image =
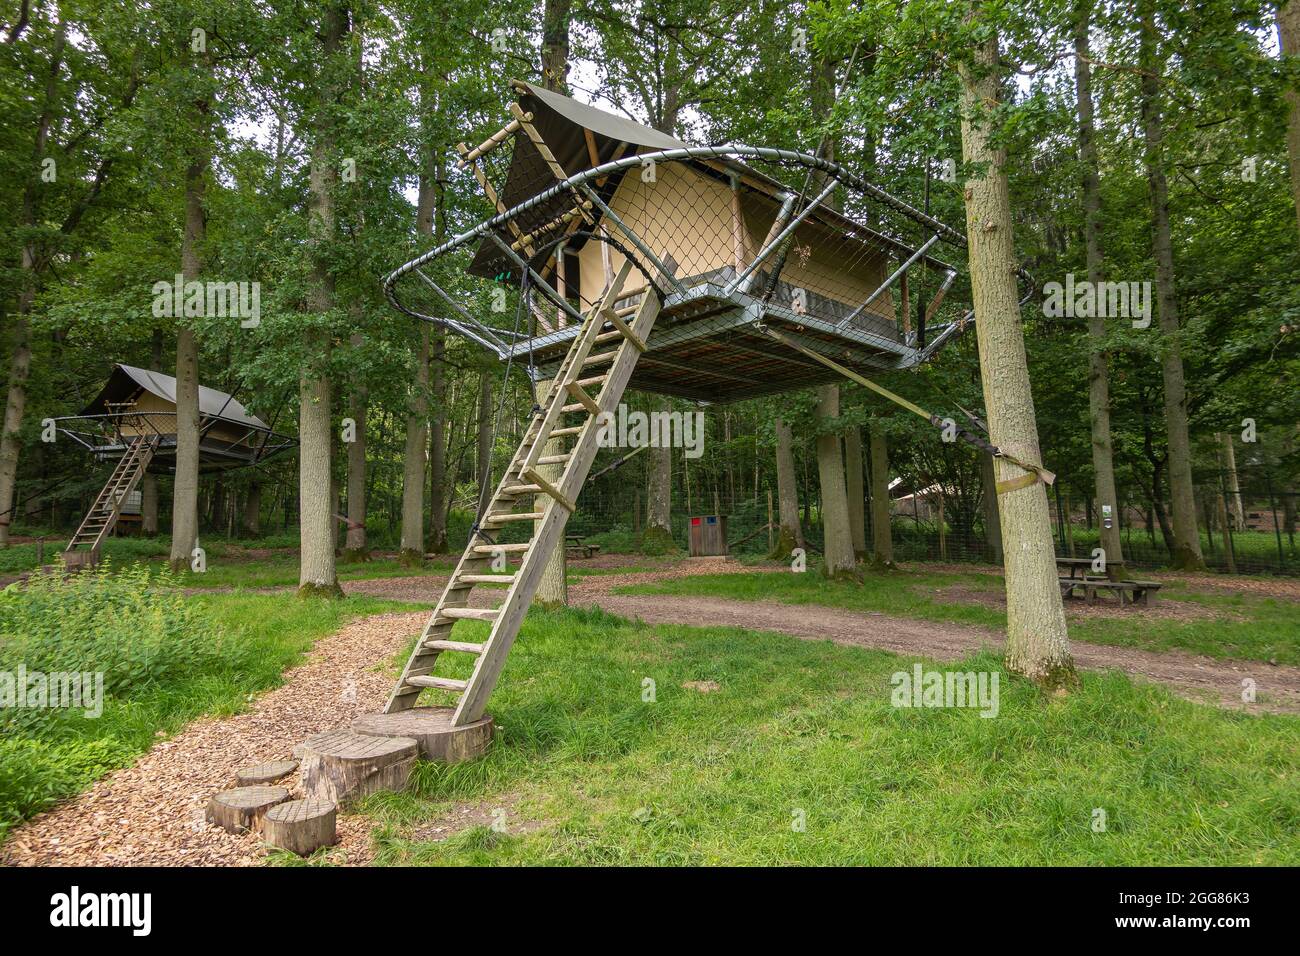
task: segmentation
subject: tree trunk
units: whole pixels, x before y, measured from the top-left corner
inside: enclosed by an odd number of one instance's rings
[[[8,547],[10,525],[14,516],[18,465],[21,452],[21,430],[25,412],[26,392],[31,363],[29,316],[34,305],[39,274],[44,269],[33,237],[24,243],[21,258],[21,289],[18,296],[18,307],[12,328],[12,349],[6,403],[0,438],[0,548]],[[59,17],[44,93],[44,105],[33,143],[32,161],[23,195],[21,221],[28,228],[35,227],[40,218],[40,184],[36,169],[45,155],[54,118],[55,99],[58,95],[61,66],[66,45],[67,17]]]
[[[1083,169],[1084,234],[1088,279],[1094,289],[1104,280],[1100,167],[1095,138],[1094,106],[1092,98],[1089,35],[1093,0],[1083,0],[1075,28],[1075,73],[1079,131],[1080,156]],[[1089,361],[1089,402],[1091,451],[1095,480],[1094,486],[1097,502],[1115,511],[1117,507],[1109,403],[1109,356],[1105,349],[1105,320],[1097,308],[1088,319]],[[1114,520],[1109,528],[1102,525],[1099,538],[1108,574],[1113,580],[1121,577],[1124,561],[1118,523]]]
[[[865,557],[867,553],[865,535],[863,457],[861,431],[856,425],[844,432],[844,446],[849,523],[853,549],[856,557]]]
[[[1222,460],[1224,472],[1224,478],[1228,499],[1228,506],[1237,530],[1245,530],[1245,511],[1239,481],[1231,432],[1224,432],[1221,436]]]
[[[889,469],[887,439],[883,429],[873,426],[869,431],[872,532],[872,550],[871,567],[875,570],[896,569],[892,544],[891,505],[889,490]]]
[[[550,555],[542,574],[534,598],[547,606],[563,606],[568,604],[567,579],[567,558],[562,535]],[[563,465],[537,466],[541,477],[557,486],[563,473]],[[543,454],[550,455],[562,454],[566,451],[563,437],[547,441]],[[539,403],[545,406],[554,385],[553,381],[539,382],[537,393]],[[534,496],[534,511],[542,512],[551,501],[545,494]],[[541,523],[536,521],[534,534],[540,533]]]
[[[568,95],[567,76],[569,69],[569,22],[572,0],[545,0],[542,27],[541,65],[543,86],[548,90]]]
[[[642,550],[648,554],[663,554],[677,550],[676,543],[672,536],[671,521],[671,497],[672,451],[670,446],[649,448],[646,453],[650,458],[648,470],[646,527],[642,537]],[[668,411],[669,407],[668,399],[660,399],[657,403],[659,410]]]
[[[1157,305],[1162,341],[1161,359],[1168,447],[1170,491],[1175,549],[1172,565],[1183,570],[1204,569],[1199,539],[1192,474],[1185,380],[1179,337],[1180,332],[1163,150],[1163,128],[1159,95],[1159,72],[1161,64],[1157,49],[1158,36],[1152,0],[1143,0],[1139,5],[1140,22],[1141,114],[1144,138],[1144,158],[1152,208],[1153,254],[1156,266]]]
[[[983,509],[986,543],[990,560],[997,565],[1003,565],[1004,558],[993,455],[989,453],[980,453],[981,476],[983,491]]]
[[[355,425],[355,439],[347,447],[347,482],[346,487],[348,523],[343,558],[350,561],[368,561],[367,536],[365,525],[367,514],[367,501],[366,494],[368,391],[364,386],[358,386],[350,398],[350,415]]]
[[[803,536],[799,512],[798,490],[792,445],[792,433],[789,424],[779,417],[775,421],[779,535],[768,558],[781,559],[788,557],[794,548],[806,548]]]
[[[242,521],[242,530],[246,537],[255,538],[259,537],[261,532],[260,517],[261,513],[262,487],[261,482],[255,479],[250,484],[245,498]]]
[[[399,561],[404,565],[413,566],[422,564],[424,555],[423,516],[423,491],[425,475],[428,403],[430,332],[426,323],[420,330],[420,343],[415,361],[415,373],[406,421],[406,437],[404,455],[401,533]]]
[[[300,448],[299,513],[301,546],[300,595],[342,596],[336,574],[334,501],[331,459],[333,440],[331,424],[332,386],[330,375],[331,334],[327,329],[308,334],[308,358],[300,377]],[[335,308],[335,283],[328,262],[328,246],[335,232],[333,196],[336,174],[332,156],[333,138],[328,120],[318,132],[311,150],[308,219],[312,273],[307,295],[308,309],[322,314]],[[325,10],[321,37],[323,62],[329,63],[342,47],[349,23],[348,6],[334,3]],[[332,104],[336,92],[327,83],[320,92],[322,105]]]
[[[439,326],[431,330],[431,388],[434,404],[431,426],[430,471],[430,533],[428,547],[432,553],[440,554],[448,551],[446,511],[446,372],[443,360],[445,353],[445,333]]]
[[[831,578],[856,577],[856,564],[849,522],[849,511],[839,433],[827,432],[818,435],[816,442],[819,477],[821,491],[824,540],[824,574]],[[823,425],[839,416],[839,386],[832,384],[817,387],[817,415]]]
[[[1300,228],[1300,91],[1293,87],[1286,90],[1285,97],[1287,105],[1287,149],[1292,195],[1298,226]],[[1300,57],[1300,0],[1284,0],[1277,11],[1277,20],[1280,52],[1283,56]]]
[[[1019,307],[1005,151],[991,142],[994,117],[999,102],[998,47],[997,34],[992,32],[974,48],[972,59],[958,63],[962,89],[962,122],[963,159],[978,170],[965,184],[970,273],[977,328],[981,376],[991,440],[998,448],[1034,465],[1041,462]],[[1057,573],[1045,484],[1037,482],[1008,492],[999,503],[1005,558],[1008,630],[1006,667],[1049,689],[1075,682]],[[1024,470],[1001,457],[995,464],[1001,482],[1025,475]],[[983,18],[983,3],[970,0],[968,17],[975,22]]]
[[[486,505],[495,487],[492,478],[492,458],[494,431],[494,413],[491,376],[486,371],[480,375],[478,403],[475,480],[478,487],[480,500]]]

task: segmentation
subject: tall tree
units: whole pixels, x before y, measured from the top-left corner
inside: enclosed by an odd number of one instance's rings
[[[840,432],[835,430],[839,416],[839,386],[831,384],[817,387],[817,414],[819,421],[818,437],[816,441],[824,537],[823,558],[823,572],[832,578],[853,577],[857,572],[852,537],[849,527],[849,515]]]
[[[994,135],[1004,79],[999,69],[998,35],[982,0],[968,0],[967,13],[970,47],[958,55],[957,68],[961,86],[961,125],[964,162],[969,170],[964,190],[972,295],[976,319],[981,376],[991,442],[999,448],[1032,465],[1042,462],[1022,328],[1007,173],[1007,153]],[[1007,638],[1006,659],[1008,668],[1049,689],[1074,682],[1075,677],[1057,575],[1046,489],[1041,481],[1007,489],[1000,503],[1001,530],[1006,547]],[[1011,482],[1030,473],[1001,457],[996,462],[1000,482]]]
[[[776,559],[785,558],[796,548],[805,548],[802,526],[800,521],[797,480],[793,452],[793,441],[791,425],[779,415],[774,422],[778,509],[778,535],[769,557]]]
[[[1094,0],[1079,0],[1075,14],[1074,34],[1075,60],[1074,68],[1077,103],[1079,152],[1082,171],[1085,253],[1088,280],[1095,290],[1105,278],[1102,242],[1102,198],[1092,90],[1090,35]],[[1089,408],[1095,499],[1099,508],[1109,508],[1112,516],[1118,515],[1110,418],[1109,358],[1106,348],[1106,331],[1101,309],[1093,309],[1088,318],[1089,366]],[[1117,518],[1101,522],[1099,534],[1108,574],[1117,580],[1123,567],[1122,547]]]
[[[335,189],[338,177],[335,154],[339,103],[353,68],[347,57],[340,56],[351,28],[350,4],[336,0],[324,8],[318,36],[321,70],[317,108],[308,112],[311,127],[303,131],[311,141],[308,210],[310,277],[305,304],[314,317],[304,338],[308,351],[299,381],[299,473],[301,554],[299,594],[341,596],[335,561],[335,522],[331,456],[333,444],[331,422],[333,388],[330,364],[332,335],[328,320],[335,307],[335,280],[329,259],[335,235]]]
[[[1300,228],[1300,83],[1294,83],[1286,90],[1285,97],[1287,105],[1287,151],[1292,198],[1298,228]],[[1300,0],[1282,0],[1277,9],[1277,28],[1280,52],[1283,57],[1300,58]]]
[[[1185,570],[1204,569],[1198,530],[1192,473],[1187,400],[1170,222],[1160,85],[1162,58],[1160,54],[1154,0],[1140,0],[1138,6],[1140,38],[1140,109],[1144,143],[1143,160],[1147,175],[1152,213],[1152,247],[1156,268],[1157,309],[1161,334],[1161,359],[1168,454],[1168,466],[1174,542],[1173,567]]]

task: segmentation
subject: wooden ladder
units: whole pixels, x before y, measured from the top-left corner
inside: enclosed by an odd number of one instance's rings
[[[97,555],[103,541],[115,526],[126,498],[134,489],[145,473],[160,443],[160,435],[140,435],[127,442],[126,449],[77,530],[65,549],[65,554],[83,550]]]
[[[385,714],[412,708],[425,687],[448,691],[459,695],[451,724],[460,726],[480,719],[551,555],[562,539],[564,528],[597,453],[598,414],[617,408],[661,305],[653,286],[648,284],[639,304],[614,310],[632,265],[626,263],[587,317],[554,378],[554,386],[543,408],[535,414],[388,700]],[[432,675],[438,656],[444,652],[469,653],[477,658],[467,681]],[[491,632],[483,644],[451,640],[452,630],[459,619],[491,622]],[[499,608],[469,607],[470,592],[477,584],[509,588]],[[532,538],[525,543],[498,544],[492,535],[513,522],[534,522]],[[572,446],[563,454],[546,454],[546,444],[557,439],[572,440]],[[564,466],[559,479],[547,480],[537,469],[551,464]],[[513,574],[498,571],[513,557],[520,561]],[[512,510],[521,502],[530,507],[522,513]]]

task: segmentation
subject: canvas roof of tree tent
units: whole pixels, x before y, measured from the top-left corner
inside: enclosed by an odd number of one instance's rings
[[[920,264],[933,279],[925,290],[914,279],[912,304],[942,299],[950,315],[954,298],[943,300],[958,270],[927,250],[939,239],[956,246],[964,246],[962,235],[852,173],[805,153],[746,146],[695,147],[636,122],[520,81],[512,81],[519,97],[517,118],[529,118],[528,129],[514,123],[514,135],[494,134],[488,144],[510,142],[510,148],[474,150],[478,176],[494,188],[499,215],[410,261],[385,278],[385,294],[400,312],[447,326],[500,357],[547,378],[560,363],[579,326],[513,334],[470,313],[467,303],[443,290],[421,267],[450,252],[474,249],[467,272],[485,279],[522,281],[520,263],[502,245],[519,249],[527,257],[525,235],[543,252],[564,236],[569,251],[591,265],[592,229],[603,228],[645,267],[655,266],[645,255],[646,238],[624,236],[618,222],[604,222],[602,203],[613,208],[625,199],[638,156],[664,150],[695,150],[660,160],[709,183],[704,193],[737,188],[742,231],[748,240],[737,241],[751,264],[780,204],[795,198],[800,221],[793,234],[795,246],[814,246],[803,273],[789,256],[772,293],[763,294],[772,260],[754,265],[752,292],[736,282],[732,242],[723,240],[715,222],[701,223],[699,211],[677,199],[679,215],[658,215],[660,208],[649,196],[639,198],[648,223],[670,242],[679,227],[711,251],[696,258],[697,275],[678,275],[677,258],[665,259],[671,278],[655,282],[669,293],[628,387],[714,403],[783,392],[840,378],[824,359],[832,359],[854,374],[909,367],[926,359],[967,325],[965,308],[950,319],[937,312],[929,320],[931,338],[922,340],[897,323],[892,296],[906,267],[891,271],[893,264]],[[844,188],[849,212],[870,217],[876,229],[824,204],[808,204],[819,190],[811,181],[813,168],[832,173]],[[420,311],[396,287],[405,276],[418,276],[450,310],[452,319]],[[590,208],[595,225],[561,231],[564,215],[573,211],[574,185],[562,183],[561,171],[601,200]],[[535,315],[542,298],[558,309],[561,297],[547,278],[555,256],[533,262],[545,285],[529,285]],[[803,185],[786,185],[754,166],[756,160],[788,173]],[[920,249],[896,237],[918,231],[934,236]],[[563,168],[556,171],[532,139],[535,134]],[[796,309],[792,292],[807,285],[807,308]],[[720,216],[720,196],[711,196],[712,216]],[[733,238],[734,213],[727,216],[726,240]],[[617,165],[599,177],[592,172],[617,160]],[[566,281],[566,298],[576,290]]]
[[[147,420],[147,425],[134,418],[117,418],[119,428],[126,434],[155,431],[163,437],[149,470],[164,473],[174,470],[176,443],[175,423],[176,377],[119,363],[114,365],[108,380],[97,396],[77,415],[59,421],[70,422],[82,419],[90,423],[112,423],[115,416],[134,414]],[[227,392],[199,385],[200,430],[200,466],[203,471],[225,470],[256,463],[295,444],[292,438],[278,434]],[[125,445],[110,438],[97,443],[92,434],[66,425],[63,430],[101,458],[111,458],[125,449]]]

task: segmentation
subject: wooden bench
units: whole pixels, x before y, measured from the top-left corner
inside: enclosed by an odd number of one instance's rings
[[[591,559],[600,549],[599,545],[586,544],[579,535],[566,535],[565,544],[566,557],[572,559]]]
[[[1089,605],[1095,605],[1098,593],[1108,591],[1116,594],[1122,608],[1127,600],[1134,604],[1145,607],[1152,606],[1154,594],[1163,586],[1157,582],[1127,580],[1123,581],[1112,581],[1102,578],[1084,576],[1084,578],[1058,577],[1061,593],[1063,599],[1070,597],[1076,588],[1083,588],[1085,603]]]

